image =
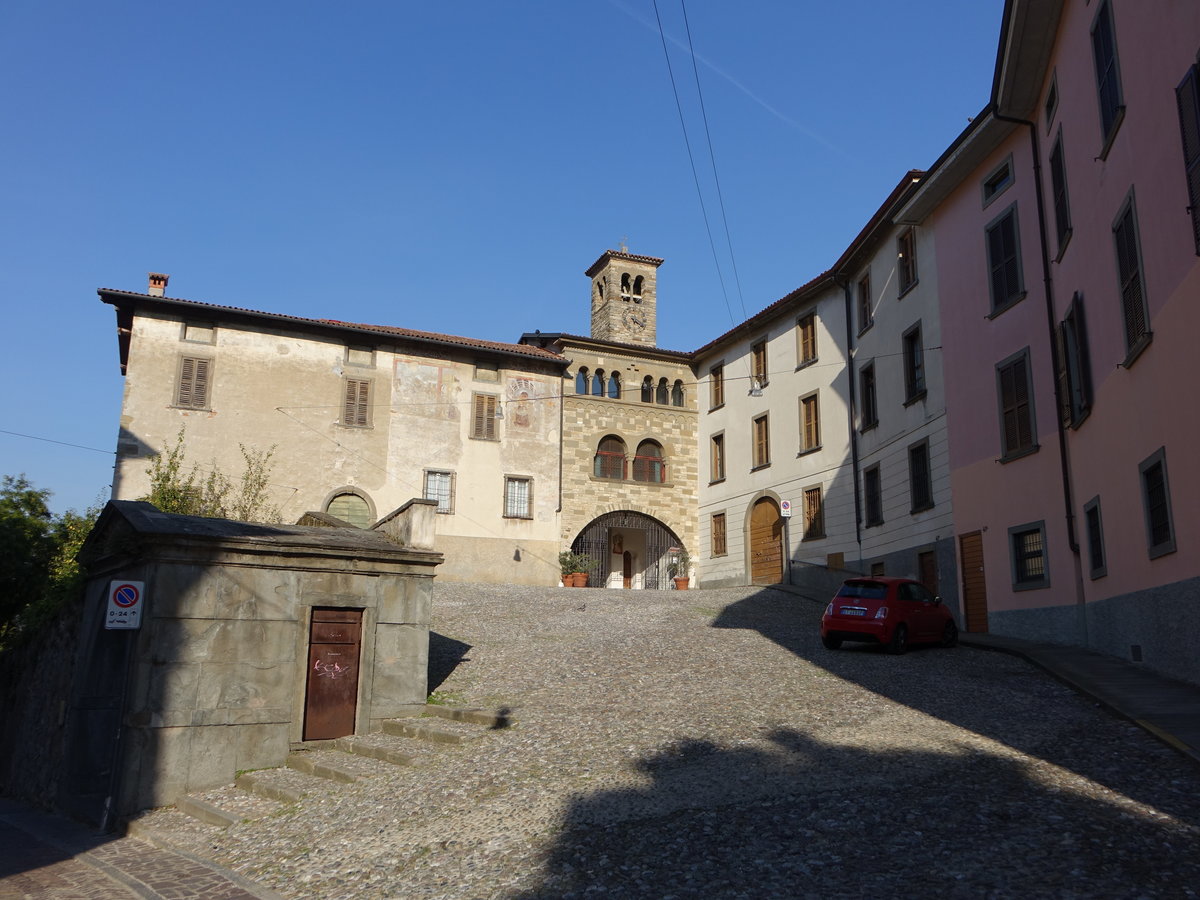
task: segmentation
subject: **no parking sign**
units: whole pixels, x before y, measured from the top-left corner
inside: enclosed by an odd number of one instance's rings
[[[107,612],[105,622],[105,629],[140,629],[141,613],[144,602],[144,582],[115,580],[110,583]]]

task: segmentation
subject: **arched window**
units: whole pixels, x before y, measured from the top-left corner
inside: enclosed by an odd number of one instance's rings
[[[635,481],[661,483],[666,481],[666,466],[661,445],[652,440],[645,440],[638,445],[633,467],[633,477]]]
[[[684,393],[683,382],[680,380],[676,380],[672,389],[671,398],[671,405],[677,407],[684,407]]]
[[[625,478],[626,447],[623,441],[618,437],[610,435],[601,440],[594,458],[594,475],[599,478],[604,478],[621,480]]]
[[[365,498],[355,493],[345,492],[336,495],[329,500],[325,512],[359,528],[365,528],[372,524],[372,515],[370,506]]]
[[[641,402],[652,403],[654,400],[654,389],[652,377],[647,375],[642,382],[641,397]]]
[[[605,394],[605,384],[604,371],[601,369],[597,369],[594,375],[592,389],[591,393],[596,396],[603,397]]]
[[[587,395],[589,383],[588,376],[588,369],[582,366],[578,371],[576,378],[576,382],[575,393],[581,395]]]
[[[622,273],[621,280],[621,285],[620,289],[623,299],[628,299],[630,294],[630,277],[628,273]]]
[[[669,401],[669,390],[668,383],[666,378],[661,378],[658,384],[656,395],[656,403],[663,405],[667,405]]]
[[[608,396],[612,399],[621,399],[621,381],[619,372],[614,371],[609,375],[608,390]]]
[[[633,294],[635,298],[640,299],[643,292],[644,277],[639,275],[635,279],[633,285]]]

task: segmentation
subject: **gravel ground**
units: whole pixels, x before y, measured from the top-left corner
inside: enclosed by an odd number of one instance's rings
[[[463,746],[447,746],[416,770],[372,763],[367,781],[316,788],[300,803],[223,831],[194,823],[171,810],[155,811],[144,820],[180,845],[294,898],[807,897],[1195,897],[1200,895],[1200,771],[1132,725],[1112,717],[1015,657],[969,649],[915,649],[898,658],[861,645],[833,653],[821,647],[816,629],[823,605],[771,589],[630,592],[439,584],[435,596],[430,685],[446,703],[509,709],[516,723]]]

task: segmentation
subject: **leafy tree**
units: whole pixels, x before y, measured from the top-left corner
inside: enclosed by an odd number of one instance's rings
[[[239,445],[245,468],[237,484],[215,467],[205,475],[196,468],[187,469],[184,450],[185,429],[181,427],[173,446],[166,448],[151,460],[150,471],[151,491],[143,498],[164,512],[207,517],[230,518],[243,521],[280,522],[280,511],[270,504],[267,494],[275,446],[263,451]]]

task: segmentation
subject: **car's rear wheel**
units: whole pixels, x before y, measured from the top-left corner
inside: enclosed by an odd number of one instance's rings
[[[827,635],[822,637],[822,642],[825,648],[832,650],[836,650],[840,648],[842,644],[842,640],[839,638]]]
[[[950,620],[944,627],[941,639],[941,647],[950,648],[956,646],[958,639],[958,630],[954,622]]]
[[[893,632],[891,640],[888,645],[888,652],[894,655],[901,655],[907,650],[907,627],[903,624],[898,624]]]

